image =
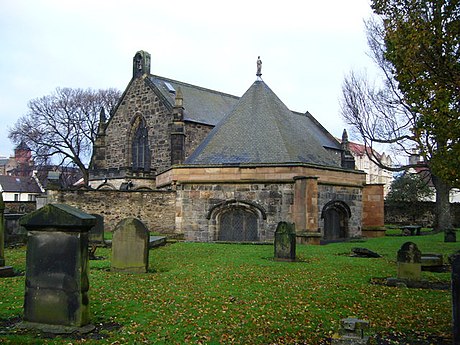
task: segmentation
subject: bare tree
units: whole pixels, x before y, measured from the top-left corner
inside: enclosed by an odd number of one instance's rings
[[[452,221],[450,211],[449,195],[452,179],[447,182],[445,178],[438,177],[437,173],[443,172],[437,169],[433,162],[438,161],[447,141],[444,136],[436,135],[445,129],[439,127],[438,132],[432,122],[427,122],[437,113],[433,106],[423,108],[415,102],[412,94],[408,95],[406,89],[402,87],[397,77],[402,75],[402,71],[398,71],[394,63],[388,59],[388,47],[389,41],[384,20],[374,18],[366,22],[366,29],[371,56],[381,72],[383,79],[378,83],[371,83],[365,75],[351,72],[345,79],[342,88],[341,110],[345,121],[352,126],[352,133],[357,134],[371,150],[366,150],[371,160],[382,168],[392,171],[399,171],[406,170],[412,167],[409,163],[402,163],[396,166],[386,166],[374,152],[373,148],[384,149],[392,152],[395,156],[406,157],[416,150],[423,156],[426,167],[430,169],[433,183],[436,190],[436,217],[435,230],[444,230],[452,227]],[[427,76],[432,72],[426,71]],[[403,45],[398,47],[403,50]],[[432,94],[437,93],[434,89]]]
[[[31,100],[28,104],[29,112],[18,120],[9,133],[9,138],[17,143],[24,141],[32,150],[35,161],[39,164],[47,164],[53,159],[59,159],[58,165],[65,166],[72,164],[79,168],[87,185],[88,179],[88,170],[87,166],[92,153],[92,149],[97,133],[101,111],[107,110],[109,115],[116,105],[121,95],[120,91],[115,89],[97,90],[87,89],[57,88],[52,94]]]

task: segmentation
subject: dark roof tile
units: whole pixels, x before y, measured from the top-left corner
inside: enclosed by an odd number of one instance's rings
[[[258,80],[249,88],[232,110],[210,133],[190,157],[186,160],[185,164],[224,164],[247,163],[307,163],[326,166],[338,166],[334,159],[324,148],[308,121],[299,121],[299,119],[309,119],[292,113],[263,81]]]

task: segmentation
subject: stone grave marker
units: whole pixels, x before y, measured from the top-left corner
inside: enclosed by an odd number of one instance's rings
[[[338,335],[333,337],[331,344],[334,345],[365,345],[369,343],[369,337],[364,335],[364,331],[369,328],[369,322],[355,318],[347,318],[340,320],[341,328]]]
[[[26,256],[26,283],[24,303],[24,319],[25,327],[41,328],[36,325],[53,325],[61,327],[64,334],[75,329],[79,330],[84,326],[89,326],[89,307],[88,242],[88,231],[94,226],[96,221],[94,217],[77,209],[64,204],[48,204],[42,208],[24,216],[20,220],[20,224],[25,227],[28,232],[28,242]]]
[[[452,279],[451,283],[452,293],[452,301],[453,331],[453,338],[454,344],[460,344],[460,254],[458,254],[453,257],[452,264]]]
[[[416,244],[412,242],[405,242],[401,247],[397,255],[397,276],[399,279],[414,280],[421,280],[421,253]]]
[[[292,223],[282,222],[278,222],[277,228],[275,232],[274,253],[274,259],[277,261],[295,261],[296,255],[296,240],[295,225]]]
[[[14,275],[14,271],[12,267],[13,266],[5,266],[4,246],[5,240],[5,231],[6,233],[5,224],[5,220],[4,215],[5,205],[3,199],[3,195],[2,197],[3,192],[0,192],[0,277],[10,277]]]
[[[456,242],[456,229],[454,228],[450,228],[452,229],[445,229],[444,232],[444,242]]]
[[[90,260],[96,259],[95,253],[98,247],[102,247],[105,246],[104,235],[104,216],[97,214],[90,214],[96,218],[96,223],[94,227],[88,232],[89,242],[89,256]]]
[[[104,217],[98,214],[90,214],[96,218],[96,224],[88,233],[89,244],[103,245],[104,243]]]
[[[128,218],[119,222],[113,231],[112,248],[112,257],[111,270],[113,271],[131,273],[144,273],[148,271],[149,248],[149,232],[145,225],[140,220],[133,218]]]

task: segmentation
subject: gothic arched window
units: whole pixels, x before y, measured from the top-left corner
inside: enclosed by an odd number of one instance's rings
[[[132,171],[150,171],[150,152],[148,142],[148,132],[146,127],[144,123],[140,123],[134,133],[132,143]]]

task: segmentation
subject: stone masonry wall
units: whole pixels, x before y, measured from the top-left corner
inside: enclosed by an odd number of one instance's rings
[[[91,214],[101,214],[104,218],[104,226],[105,231],[112,231],[117,223],[123,219],[129,217],[134,217],[139,219],[146,224],[147,228],[151,231],[167,234],[174,234],[175,226],[175,203],[176,193],[173,191],[138,191],[92,190],[78,190],[76,191],[48,191],[48,202],[55,203],[64,203]]]
[[[383,184],[377,184],[375,185],[366,185],[363,190],[363,228],[367,228],[384,227],[384,194],[383,190],[384,186]]]
[[[213,126],[196,123],[190,122],[186,122],[185,127],[186,138],[185,145],[185,158],[189,157],[190,155],[196,148],[204,139],[211,130]]]
[[[110,120],[106,132],[106,169],[125,167],[131,167],[131,139],[130,135],[132,128],[132,121],[137,115],[141,115],[145,119],[148,130],[148,135],[151,151],[151,169],[160,172],[170,167],[170,129],[172,121],[172,114],[141,77],[133,81],[116,112]]]
[[[320,226],[323,234],[324,224],[324,219],[321,219],[321,213],[325,205],[332,200],[342,201],[349,206],[351,212],[351,216],[348,223],[349,237],[361,236],[362,221],[361,223],[362,215],[362,189],[357,187],[343,186],[332,185],[318,184],[318,205],[319,213],[318,217]]]
[[[217,240],[217,232],[212,223],[212,219],[207,219],[207,216],[214,207],[224,202],[235,201],[245,202],[251,204],[255,204],[264,210],[266,216],[266,220],[262,221],[262,225],[259,229],[259,237],[260,241],[272,240],[277,226],[278,222],[283,221],[292,222],[291,215],[291,209],[293,204],[294,196],[293,182],[291,183],[267,184],[236,183],[222,184],[185,184],[177,186],[177,208],[176,227],[178,232],[184,233],[185,239],[193,241],[212,241]]]

